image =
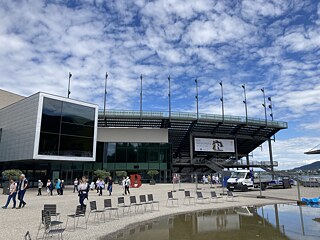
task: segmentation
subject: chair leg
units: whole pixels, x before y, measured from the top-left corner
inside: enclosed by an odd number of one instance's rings
[[[42,222],[40,222],[38,229],[37,236],[36,234],[36,239],[38,239],[38,236],[41,229]]]

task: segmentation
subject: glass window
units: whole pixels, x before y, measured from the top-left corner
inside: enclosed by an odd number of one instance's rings
[[[69,156],[88,157],[92,157],[93,153],[93,139],[91,138],[75,137],[71,136],[61,135],[60,140],[59,156]]]
[[[41,131],[45,132],[58,133],[59,133],[60,129],[61,114],[62,106],[62,102],[60,101],[48,98],[44,98],[43,101],[42,121],[41,122]]]
[[[63,102],[62,115],[62,121],[72,123],[85,125],[94,126],[95,114],[95,109],[93,108],[71,103]]]
[[[93,138],[94,134],[94,128],[91,126],[89,126],[74,124],[62,122],[61,127],[61,134],[71,135],[80,136],[89,137]]]
[[[127,149],[127,162],[137,162],[138,158],[138,144],[136,143],[129,143]]]
[[[104,162],[108,162],[107,163],[111,162],[115,162],[116,156],[116,143],[105,143],[104,152]]]
[[[43,102],[41,129],[39,145],[39,154],[44,155],[91,157],[93,156],[93,142],[94,130],[95,110],[94,108],[66,102],[44,97]]]
[[[39,154],[46,155],[58,155],[59,137],[59,135],[58,134],[42,133],[40,134],[39,149]]]
[[[117,163],[126,162],[127,160],[127,153],[126,155],[127,151],[126,152],[127,148],[127,147],[125,143],[117,143],[116,146],[116,161]]]
[[[103,158],[104,144],[103,142],[97,142],[96,153],[96,162],[103,162]]]

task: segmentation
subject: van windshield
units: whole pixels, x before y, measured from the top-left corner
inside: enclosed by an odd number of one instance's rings
[[[246,172],[234,172],[231,174],[231,178],[245,178]]]

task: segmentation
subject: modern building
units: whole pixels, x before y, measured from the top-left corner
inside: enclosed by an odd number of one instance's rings
[[[0,172],[6,169],[21,169],[34,184],[38,179],[57,178],[64,179],[67,183],[71,183],[73,178],[85,175],[93,179],[93,171],[97,169],[105,169],[114,175],[118,171],[126,171],[130,174],[137,173],[141,175],[143,180],[148,180],[147,171],[155,169],[159,171],[157,182],[171,182],[172,173],[191,174],[204,174],[218,172],[225,168],[258,166],[271,169],[278,164],[272,158],[271,137],[280,130],[287,128],[287,123],[231,116],[185,113],[174,112],[170,113],[161,112],[119,111],[109,110],[105,112],[98,110],[98,105],[44,93],[38,93],[28,97],[23,97],[0,90],[0,156]],[[270,161],[260,162],[249,161],[249,153],[266,141],[269,143]],[[11,96],[8,101],[7,95]]]

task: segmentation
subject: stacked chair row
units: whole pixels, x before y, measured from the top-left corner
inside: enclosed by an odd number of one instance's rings
[[[194,203],[192,204],[201,203],[205,203],[206,201],[209,203],[211,203],[214,199],[217,203],[218,199],[222,199],[223,197],[217,195],[215,191],[211,191],[209,197],[204,197],[202,193],[203,192],[198,191],[196,192],[196,196],[191,196],[191,195],[190,191],[184,191],[184,197],[183,204],[190,203],[188,204]],[[166,204],[166,206],[175,206],[179,206],[179,199],[174,197],[173,194],[173,192],[168,192],[168,196]],[[233,192],[229,191],[228,191],[226,195],[226,201],[230,200],[230,198],[233,202],[235,195],[234,197]]]
[[[74,214],[67,215],[67,220],[65,229],[62,227],[63,223],[60,219],[60,213],[57,212],[56,204],[45,204],[44,208],[41,212],[41,220],[39,225],[37,234],[36,239],[38,239],[39,234],[42,229],[44,230],[43,234],[42,239],[46,239],[54,235],[58,235],[59,239],[63,237],[62,235],[68,226],[69,219],[73,219],[73,225],[71,231],[74,231],[78,228],[83,228],[87,229],[88,221],[93,214],[93,221],[98,223],[101,221],[106,222],[106,213],[110,214],[109,215],[109,220],[115,219],[119,219],[119,210],[122,210],[122,217],[126,214],[130,215],[133,213],[144,213],[149,210],[151,212],[155,210],[155,206],[157,206],[157,210],[159,210],[159,201],[154,201],[153,194],[141,195],[140,194],[138,203],[136,196],[130,196],[130,202],[127,204],[124,197],[118,197],[116,207],[112,206],[112,199],[104,199],[104,203],[103,208],[99,209],[98,210],[96,201],[90,201],[90,210],[87,214],[87,207],[85,206],[78,205]],[[24,238],[30,240],[31,239],[29,231]],[[80,219],[83,223],[82,226],[79,226]]]

